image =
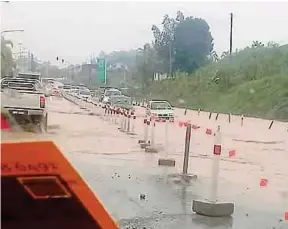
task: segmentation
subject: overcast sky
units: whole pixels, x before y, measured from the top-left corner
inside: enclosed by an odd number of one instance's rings
[[[265,43],[272,40],[281,44],[288,44],[288,2],[255,2],[251,3],[245,2],[141,2],[35,2],[18,2],[10,1],[10,3],[1,3],[1,31],[7,29],[25,29],[24,33],[5,34],[5,37],[13,40],[15,44],[22,42],[24,46],[32,51],[41,60],[48,60],[54,63],[57,55],[73,63],[82,63],[93,53],[98,54],[101,50],[108,52],[115,50],[127,50],[141,46],[146,42],[150,42],[153,38],[150,25],[161,23],[164,14],[175,16],[178,10],[182,11],[185,16],[201,17],[208,22],[215,44],[215,50],[220,53],[229,49],[229,13],[234,12],[234,50],[251,44],[253,40],[259,40]],[[17,52],[17,44],[14,51]]]

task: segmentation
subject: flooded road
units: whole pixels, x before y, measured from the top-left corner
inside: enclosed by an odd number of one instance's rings
[[[137,228],[141,229],[160,228],[193,228],[197,229],[212,228],[231,228],[235,229],[274,228],[280,229],[288,228],[288,221],[285,221],[284,215],[288,210],[288,142],[287,124],[275,122],[272,129],[268,131],[269,121],[262,121],[245,118],[242,128],[238,116],[233,116],[230,125],[227,121],[227,117],[220,115],[217,121],[208,118],[209,114],[189,111],[185,116],[183,109],[175,109],[176,121],[168,124],[169,147],[165,147],[165,123],[156,123],[155,132],[155,141],[161,152],[154,154],[145,153],[139,146],[138,140],[143,138],[143,116],[145,112],[142,107],[136,109],[137,118],[134,124],[136,135],[128,135],[118,130],[119,125],[115,125],[106,117],[102,117],[103,110],[90,104],[81,104],[82,109],[77,105],[61,98],[51,97],[49,108],[48,133],[44,135],[38,135],[31,133],[2,133],[2,141],[11,141],[43,139],[50,139],[57,145],[95,193],[112,216],[119,224],[121,228]],[[218,124],[221,125],[223,153],[220,164],[219,193],[218,200],[235,203],[235,212],[231,218],[209,218],[192,213],[191,208],[192,199],[204,199],[208,197],[211,179],[211,160],[214,137],[205,133],[207,128],[214,130]],[[186,184],[168,175],[178,174],[182,171],[185,131],[185,126],[179,127],[179,121],[189,121],[193,124],[201,126],[198,130],[193,130],[190,150],[189,173],[197,174],[198,179]],[[158,166],[158,159],[165,156],[167,148],[169,157],[176,159],[176,168],[164,168]],[[259,183],[262,178],[268,179],[267,187],[260,187]],[[232,157],[227,153],[233,149],[237,153]]]

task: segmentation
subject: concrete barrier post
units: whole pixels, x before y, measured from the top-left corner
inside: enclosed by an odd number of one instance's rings
[[[169,150],[169,136],[168,132],[169,130],[168,126],[169,124],[169,120],[165,120],[165,146],[164,150],[165,150],[164,154],[164,158],[160,158],[158,161],[158,166],[164,166],[175,167],[176,161],[175,163],[175,159],[171,158],[168,158]]]
[[[122,110],[120,113],[120,130],[123,131],[124,129],[124,116]]]
[[[211,111],[209,114],[209,119],[211,119],[212,113]]]
[[[209,199],[208,201],[204,200],[193,200],[192,206],[192,210],[198,214],[211,217],[220,217],[229,216],[233,214],[234,212],[234,203],[222,202],[218,202],[217,199],[218,180],[219,174],[219,167],[221,151],[221,138],[220,127],[219,125],[215,134],[215,140],[213,152],[212,177],[212,182]]]
[[[146,125],[146,130],[145,128],[146,131],[145,132],[144,139],[147,144],[148,140],[148,135],[150,124],[150,120],[147,120]]]
[[[136,115],[133,115],[133,119],[132,128],[132,132],[131,130],[132,134],[135,134],[135,130],[136,120]]]
[[[185,143],[184,159],[183,164],[183,174],[186,175],[188,170],[189,156],[190,147],[191,131],[191,124],[189,123],[186,128]]]
[[[215,140],[213,152],[213,156],[212,173],[212,182],[210,196],[210,201],[212,202],[216,202],[217,200],[218,181],[219,177],[219,166],[221,151],[221,139],[220,126],[218,126],[215,135]]]
[[[155,121],[153,121],[151,129],[151,146],[155,148]]]
[[[165,154],[166,158],[168,157],[169,145],[169,135],[168,130],[169,132],[168,128],[168,124],[169,124],[168,120],[165,120]]]
[[[143,120],[143,139],[141,139],[137,142],[140,144],[146,143],[145,140],[146,133],[147,129],[146,131],[147,125],[146,127],[147,118],[146,116]]]
[[[146,120],[146,125],[145,125],[146,127],[144,129],[144,142],[142,143],[140,143],[140,147],[143,149],[147,149],[145,148],[147,147],[151,144],[150,143],[148,140],[148,132],[150,125],[150,120]]]
[[[272,127],[274,123],[274,120],[272,120],[270,124],[268,129],[270,130]]]
[[[145,152],[150,153],[157,153],[158,151],[157,147],[156,149],[155,136],[155,130],[156,124],[154,119],[152,119],[151,122],[152,123],[151,128],[151,144],[145,148]]]
[[[125,133],[127,126],[127,115],[125,110],[123,115],[124,117],[124,123],[123,130]]]
[[[127,133],[131,132],[130,131],[130,120],[131,116],[128,111],[127,118]]]
[[[115,124],[118,125],[119,123],[119,114],[118,109],[119,108],[115,107],[115,112],[114,110],[115,114]]]

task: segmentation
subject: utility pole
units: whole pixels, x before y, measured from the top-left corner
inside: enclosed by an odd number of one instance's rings
[[[233,13],[230,13],[230,50],[229,48],[230,57],[232,55],[232,51],[233,37]]]
[[[231,65],[232,53],[233,37],[233,13],[230,13],[230,37],[229,52],[229,61]],[[230,76],[228,75],[226,79],[226,83],[227,87],[230,85]]]
[[[172,41],[170,39],[169,44],[169,77],[172,78],[172,46],[171,48],[172,44],[171,46]]]
[[[90,55],[90,64],[88,65],[89,67],[89,88],[91,88],[92,81],[91,83],[92,79],[92,55]]]

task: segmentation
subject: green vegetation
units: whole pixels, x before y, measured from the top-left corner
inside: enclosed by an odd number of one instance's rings
[[[246,48],[232,55],[231,59],[226,57],[219,61],[199,69],[193,74],[186,76],[178,76],[174,79],[155,82],[145,91],[146,97],[168,99],[176,106],[181,106],[196,109],[200,108],[206,110],[225,113],[244,114],[248,116],[288,120],[288,50],[286,46],[280,47],[270,42],[266,48],[261,44],[255,46],[255,41],[250,48]]]
[[[153,24],[152,29],[154,40],[151,44],[147,43],[138,50],[115,52],[105,56],[108,62],[127,66],[124,71],[128,77],[124,80],[122,69],[115,69],[113,76],[108,71],[108,80],[121,79],[121,84],[130,87],[130,94],[136,97],[151,99],[149,98],[168,99],[173,105],[196,109],[200,108],[204,110],[225,113],[242,114],[250,116],[274,119],[288,120],[288,45],[280,47],[275,42],[270,42],[266,45],[259,41],[253,41],[252,45],[231,55],[226,51],[219,55],[213,49],[213,40],[209,26],[204,19],[184,16],[179,10],[175,19],[165,14],[160,28]],[[154,81],[155,72],[169,77],[165,80],[159,81]]]

